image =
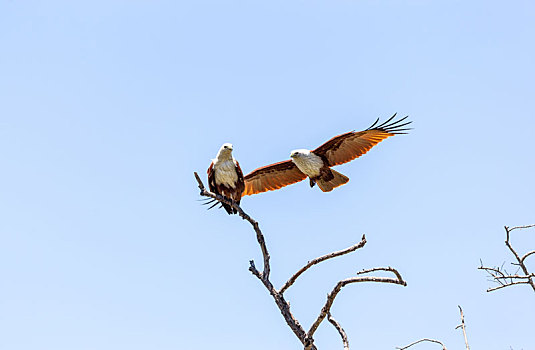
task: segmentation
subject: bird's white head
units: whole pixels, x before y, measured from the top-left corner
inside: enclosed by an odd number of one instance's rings
[[[307,155],[311,152],[309,150],[303,149],[299,149],[291,151],[290,157],[293,158],[299,158]]]
[[[232,159],[232,157],[233,145],[229,143],[224,143],[221,147],[217,155],[217,159],[221,160]]]

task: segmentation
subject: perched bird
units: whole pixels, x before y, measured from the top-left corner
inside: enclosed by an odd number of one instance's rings
[[[213,159],[207,171],[208,175],[208,183],[211,192],[222,195],[235,202],[239,205],[245,187],[243,174],[238,162],[232,157],[233,146],[229,143],[225,143],[221,147],[215,159]],[[237,210],[233,208],[228,204],[222,203],[222,205],[228,214],[236,214]],[[211,208],[219,203],[217,201]]]
[[[245,188],[243,196],[279,189],[283,187],[309,178],[311,188],[317,183],[319,188],[324,192],[329,192],[349,181],[348,177],[330,168],[345,163],[359,157],[369,151],[372,147],[388,137],[398,134],[405,134],[409,128],[402,128],[412,122],[410,121],[402,123],[407,117],[394,121],[395,114],[382,124],[378,125],[379,118],[368,129],[358,132],[352,131],[334,137],[314,150],[299,149],[292,151],[290,155],[291,159],[259,168],[253,171],[245,176]]]

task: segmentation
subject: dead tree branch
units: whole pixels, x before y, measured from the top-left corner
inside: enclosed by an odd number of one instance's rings
[[[344,348],[344,350],[349,350],[349,344],[346,333],[339,323],[333,318],[332,317],[330,311],[327,315],[327,318],[330,323],[336,328],[340,335],[341,336]]]
[[[506,237],[505,244],[514,256],[518,263],[510,263],[518,267],[524,274],[518,274],[519,271],[513,274],[508,273],[505,269],[498,267],[485,267],[482,262],[481,265],[478,269],[486,271],[493,282],[494,281],[500,285],[496,287],[488,288],[486,292],[491,292],[503,288],[520,284],[529,284],[535,292],[535,273],[530,273],[525,263],[526,258],[534,254],[535,254],[535,250],[527,252],[521,257],[510,242],[510,233],[515,230],[520,229],[526,229],[535,227],[535,225],[528,225],[524,226],[520,226],[509,228],[508,226],[504,226],[506,233]]]
[[[465,323],[463,311],[460,305],[458,305],[460,311],[461,319],[461,324],[456,327],[455,329],[462,328],[465,342],[466,348],[466,350],[468,350],[470,349],[468,343]]]
[[[439,344],[442,346],[443,350],[447,350],[446,346],[441,342],[437,340],[427,338],[421,339],[403,347],[398,347],[395,349],[404,350],[412,346],[422,342],[430,342]]]
[[[388,283],[397,284],[405,286],[407,285],[397,270],[390,267],[385,268],[376,268],[360,271],[357,275],[365,274],[370,272],[379,271],[389,271],[395,274],[396,278],[385,277],[367,276],[353,277],[342,280],[338,282],[332,291],[328,294],[326,302],[316,320],[312,325],[307,334],[307,339],[313,339],[313,336],[319,326],[329,312],[336,297],[342,288],[349,284],[355,283],[366,282]]]
[[[270,257],[266,246],[264,237],[259,227],[258,222],[253,219],[241,209],[239,205],[223,196],[211,192],[206,190],[198,174],[195,172],[194,174],[199,186],[201,196],[209,197],[230,205],[238,211],[238,213],[243,219],[248,221],[253,227],[264,258],[264,268],[263,272],[258,271],[254,264],[254,260],[251,260],[249,269],[264,285],[273,298],[286,322],[300,341],[304,344],[306,336],[306,332],[292,314],[290,310],[290,305],[278,291],[273,286],[269,279],[270,270],[269,259]],[[311,349],[316,349],[315,346]]]
[[[284,293],[297,279],[301,274],[314,265],[329,259],[350,253],[362,247],[366,244],[366,240],[365,235],[363,235],[360,242],[352,246],[342,250],[324,255],[320,257],[314,259],[310,261],[303,267],[294,274],[283,286],[279,291],[280,293]]]
[[[349,350],[349,345],[346,333],[338,322],[331,317],[330,310],[336,296],[344,286],[348,284],[362,282],[370,282],[391,283],[406,286],[406,282],[402,278],[398,271],[390,267],[382,268],[374,268],[358,272],[357,275],[378,271],[392,272],[397,278],[372,276],[361,276],[349,278],[338,282],[334,289],[328,295],[327,300],[318,317],[307,333],[290,311],[290,303],[285,300],[283,293],[296,281],[298,277],[312,266],[329,259],[350,253],[362,247],[367,243],[364,235],[359,243],[340,251],[327,254],[310,261],[290,278],[283,286],[280,290],[276,289],[269,279],[270,273],[270,258],[262,231],[260,229],[258,222],[256,221],[246,213],[242,209],[237,203],[225,197],[206,190],[202,181],[196,172],[193,173],[197,181],[201,196],[212,198],[222,203],[228,204],[238,212],[239,216],[246,220],[252,225],[254,230],[263,255],[264,264],[264,268],[262,272],[257,269],[253,260],[250,261],[249,271],[260,280],[273,298],[286,322],[303,345],[305,350],[317,350],[313,339],[313,335],[323,320],[327,317],[329,322],[336,328],[341,337],[345,350]]]
[[[398,347],[395,349],[404,350],[412,346],[422,342],[430,342],[439,344],[442,346],[443,350],[447,350],[445,345],[440,341],[433,339],[428,338],[424,338],[407,345],[403,347]],[[458,305],[460,312],[461,320],[461,324],[455,327],[455,329],[462,328],[463,332],[466,349],[466,350],[470,350],[468,343],[466,331],[466,327],[464,318],[464,314],[462,309],[460,305],[459,306]]]

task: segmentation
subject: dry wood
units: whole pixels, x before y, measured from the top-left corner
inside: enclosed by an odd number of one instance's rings
[[[461,324],[456,327],[455,329],[462,328],[465,342],[466,350],[468,350],[470,349],[468,343],[466,331],[466,327],[464,317],[463,311],[460,305],[458,305],[460,311],[461,319]]]
[[[307,338],[312,339],[315,332],[321,323],[329,312],[336,297],[342,288],[348,284],[364,282],[391,283],[406,286],[407,284],[401,277],[398,271],[390,267],[385,268],[375,268],[362,271],[356,274],[359,275],[376,271],[388,271],[393,272],[396,276],[396,278],[384,277],[368,276],[352,277],[339,281],[330,293],[328,294],[326,302],[316,320],[312,325],[307,334]]]
[[[340,335],[341,336],[344,348],[344,350],[349,350],[349,344],[346,333],[339,323],[332,317],[330,311],[327,315],[327,318],[330,323],[336,328]]]
[[[535,251],[530,251],[521,256],[518,253],[512,245],[510,241],[510,233],[515,230],[520,229],[526,229],[535,227],[535,225],[528,225],[524,226],[520,226],[509,228],[508,226],[504,226],[506,233],[506,237],[505,244],[514,256],[518,263],[510,263],[517,266],[525,273],[522,275],[517,273],[511,274],[502,268],[498,267],[485,267],[482,262],[481,265],[478,269],[486,271],[492,279],[492,280],[500,285],[496,287],[488,288],[486,292],[491,292],[503,288],[515,285],[524,284],[528,284],[535,291],[535,273],[530,273],[525,263],[526,258],[527,258],[535,253]]]
[[[258,271],[253,260],[250,261],[249,271],[260,280],[273,298],[287,324],[301,342],[306,350],[317,350],[314,342],[313,335],[323,320],[326,316],[331,324],[336,328],[342,338],[344,349],[349,349],[347,335],[341,326],[330,314],[330,309],[336,296],[343,287],[348,284],[362,282],[371,282],[392,283],[406,286],[406,282],[402,278],[398,271],[390,267],[384,268],[375,268],[361,271],[356,274],[360,275],[376,271],[381,271],[392,272],[397,278],[366,276],[353,277],[339,281],[335,287],[327,297],[327,301],[320,314],[307,333],[290,311],[290,303],[286,301],[283,294],[297,279],[304,272],[314,265],[332,258],[350,253],[362,247],[367,243],[364,235],[359,243],[340,251],[327,254],[310,261],[290,278],[279,291],[274,287],[269,279],[270,275],[270,256],[266,245],[264,236],[257,221],[244,212],[242,208],[235,202],[225,197],[206,190],[203,183],[198,174],[194,171],[194,175],[197,181],[201,196],[212,198],[222,203],[227,204],[236,209],[240,217],[247,221],[252,225],[262,252],[264,267],[262,272]]]
[[[356,250],[363,247],[366,243],[365,235],[363,235],[360,242],[352,246],[342,250],[335,252],[330,253],[314,259],[310,261],[303,267],[294,274],[283,286],[279,291],[280,293],[284,293],[297,279],[301,274],[314,265],[329,259],[343,255],[347,254]]]
[[[424,338],[425,339],[421,339],[403,347],[397,347],[397,349],[402,350],[404,350],[416,344],[423,342],[430,342],[439,344],[442,346],[443,350],[447,350],[446,346],[441,342],[437,340],[434,339]]]

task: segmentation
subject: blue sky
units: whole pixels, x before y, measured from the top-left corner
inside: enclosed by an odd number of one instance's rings
[[[276,191],[243,199],[243,208],[261,223],[272,258],[272,282],[278,287],[308,259],[355,244],[365,232],[369,242],[363,250],[312,268],[286,293],[295,315],[308,329],[335,283],[364,268],[389,265],[398,268],[409,284],[406,288],[390,285],[355,285],[344,288],[331,311],[346,330],[353,348],[390,349],[423,337],[439,338],[451,349],[463,349],[457,305],[464,307],[470,344],[474,349],[528,349],[533,346],[534,298],[530,288],[515,287],[488,294],[486,276],[477,269],[480,257],[488,266],[510,260],[505,247],[503,226],[534,223],[535,117],[533,106],[535,7],[531,2],[464,1],[284,1],[258,2],[232,1],[112,1],[75,2],[1,1],[0,6],[0,180],[0,349],[297,349],[301,347],[260,282],[247,271],[249,259],[262,260],[251,227],[239,218],[200,206],[193,170],[203,174],[222,143],[231,142],[244,171],[288,158],[291,149],[314,148],[336,134],[368,127],[377,117],[385,118],[396,112],[414,120],[412,133],[387,139],[357,161],[336,168],[350,178],[349,184],[325,194],[304,182]],[[319,349],[342,348],[334,327],[324,322],[315,335]],[[513,241],[522,252],[535,248],[534,230],[514,233]]]

